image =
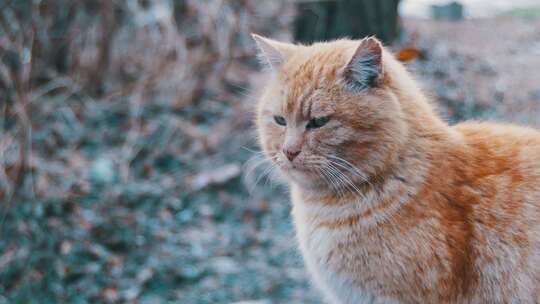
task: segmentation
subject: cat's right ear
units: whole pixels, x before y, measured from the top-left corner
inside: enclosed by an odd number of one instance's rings
[[[292,44],[280,42],[252,33],[251,35],[255,41],[259,51],[258,56],[261,62],[264,65],[274,70],[277,70],[292,54],[295,50],[296,46]]]
[[[344,75],[348,84],[356,91],[361,91],[374,86],[382,79],[383,73],[383,63],[382,65],[383,48],[381,42],[372,36],[361,40],[352,57],[346,67]]]

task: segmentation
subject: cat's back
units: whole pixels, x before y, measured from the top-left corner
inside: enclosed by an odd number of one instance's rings
[[[433,150],[428,181],[412,200],[416,207],[407,208],[390,222],[404,229],[408,218],[417,218],[415,229],[401,230],[393,225],[379,225],[375,234],[383,238],[373,238],[353,220],[355,211],[329,207],[303,201],[296,188],[292,188],[293,212],[301,250],[308,268],[321,288],[336,291],[344,298],[371,297],[373,292],[382,295],[414,290],[419,293],[404,293],[398,296],[403,302],[432,302],[436,299],[460,299],[452,302],[463,303],[504,303],[516,298],[525,304],[540,299],[540,291],[535,289],[540,283],[540,132],[530,128],[486,123],[463,123],[452,128],[456,131],[454,140]],[[432,278],[424,277],[428,273],[436,273],[440,280],[424,294],[420,293],[420,282],[434,282]],[[336,227],[316,225],[314,218],[333,218],[343,218]],[[344,275],[344,269],[357,269],[363,270],[353,275],[355,284],[339,281]],[[385,283],[383,291],[368,283],[375,278]],[[393,279],[403,276],[412,278],[392,285]],[[394,270],[387,273],[379,270],[382,264]],[[424,261],[447,261],[441,263],[425,264]],[[421,249],[431,243],[433,251]],[[426,274],[416,269],[431,269]],[[345,303],[357,303],[351,300]]]
[[[465,206],[469,204],[479,212],[484,211],[490,217],[482,220],[483,223],[495,225],[501,227],[510,222],[532,225],[540,232],[540,131],[520,126],[489,123],[479,123],[467,122],[454,127],[462,136],[464,144],[448,154],[453,155],[454,170],[457,177],[454,181],[456,187],[455,191],[462,193],[467,193],[461,203]],[[532,227],[520,227],[530,231]],[[540,233],[537,237],[540,243]]]
[[[464,135],[466,139],[491,142],[495,139],[508,140],[508,143],[526,143],[540,145],[540,130],[530,127],[511,124],[488,122],[467,121],[458,124],[452,127],[455,131],[456,130]]]
[[[530,180],[536,180],[540,179],[540,131],[532,128],[514,125],[490,123],[486,122],[466,122],[457,125],[453,128],[463,135],[463,139],[468,151],[472,158],[468,160],[471,168],[479,170],[484,167],[487,171],[497,171],[499,170],[521,174],[523,178],[527,178]]]
[[[523,302],[534,302],[540,299],[540,292],[536,288],[540,283],[540,132],[534,129],[510,125],[471,122],[457,125],[453,128],[463,135],[465,154],[460,173],[463,177],[459,180],[458,193],[455,197],[464,197],[462,204],[470,207],[471,212],[468,221],[472,226],[471,244],[474,248],[470,256],[480,273],[475,279],[479,292],[475,294],[476,300],[487,299],[498,302],[517,298]]]

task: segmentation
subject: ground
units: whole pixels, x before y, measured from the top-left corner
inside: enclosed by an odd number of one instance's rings
[[[454,108],[455,104],[464,103],[465,108],[477,107],[483,111],[487,118],[505,122],[509,122],[540,126],[540,85],[537,80],[540,74],[537,68],[540,64],[540,19],[530,17],[519,17],[506,15],[495,18],[470,20],[457,23],[422,20],[404,20],[410,36],[417,36],[421,46],[426,50],[427,61],[418,63],[418,75],[432,92],[436,95],[436,100],[444,107]]]

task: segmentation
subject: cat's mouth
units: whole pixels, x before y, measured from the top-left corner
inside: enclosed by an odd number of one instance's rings
[[[316,176],[316,169],[311,167],[308,165],[300,163],[287,163],[282,166],[282,170],[293,177],[302,178],[306,178],[311,179],[311,178]]]
[[[312,166],[304,161],[296,160],[292,162],[278,156],[274,158],[275,165],[283,172],[287,175],[294,178],[302,178],[306,179],[306,178],[310,180],[317,175],[317,170]]]
[[[290,164],[290,169],[293,170],[304,172],[304,171],[307,172],[312,170],[306,166],[302,164],[298,164],[292,163],[294,164]]]

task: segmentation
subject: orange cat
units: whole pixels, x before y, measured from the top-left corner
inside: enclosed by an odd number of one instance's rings
[[[540,303],[540,132],[524,127],[472,122],[449,126],[437,116],[414,80],[402,65],[374,38],[316,43],[310,46],[287,44],[254,35],[263,60],[274,70],[258,104],[257,124],[262,148],[290,184],[294,219],[299,245],[307,267],[314,281],[330,303]]]

